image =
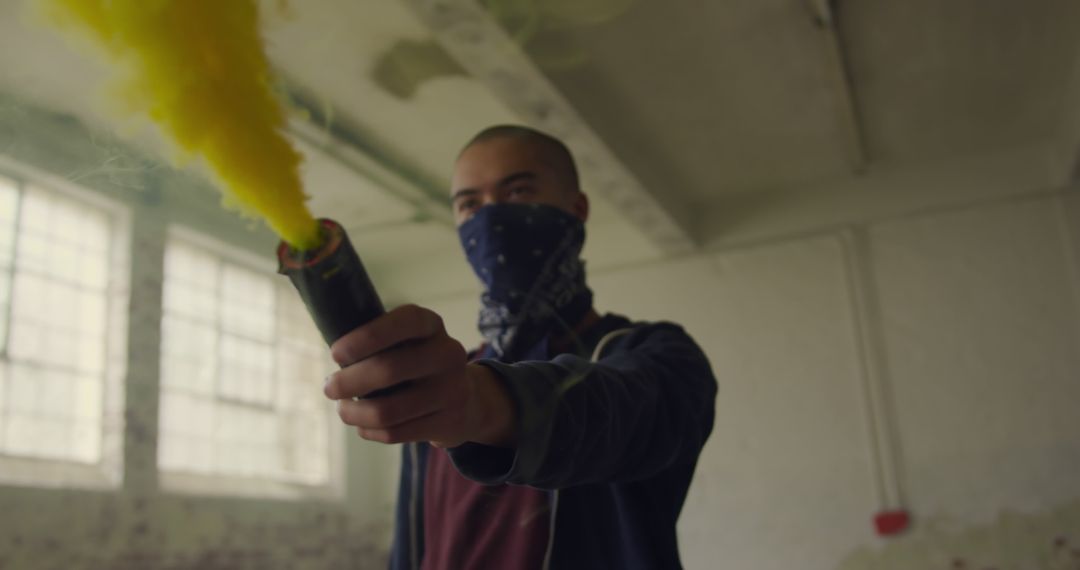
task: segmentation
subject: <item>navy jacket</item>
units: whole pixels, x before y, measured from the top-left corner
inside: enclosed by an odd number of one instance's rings
[[[501,376],[518,410],[519,448],[510,450],[470,443],[448,450],[454,465],[465,477],[484,484],[526,485],[549,491],[553,509],[549,569],[675,570],[680,568],[675,527],[701,450],[712,429],[717,384],[707,359],[695,342],[677,324],[633,324],[623,317],[607,315],[583,335],[582,348],[590,352],[604,337],[609,337],[594,363],[585,355],[562,354],[549,361],[528,361],[511,364],[479,359]],[[404,444],[395,533],[390,562],[391,570],[418,570],[423,556],[423,494],[428,444]]]

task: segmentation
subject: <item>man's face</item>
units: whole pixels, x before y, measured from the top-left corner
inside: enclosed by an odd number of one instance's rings
[[[529,203],[550,205],[564,210],[584,221],[588,218],[588,202],[584,194],[577,189],[566,172],[559,168],[558,161],[547,155],[541,145],[523,139],[500,137],[473,144],[463,152],[456,163],[451,185],[452,208],[457,226],[467,221],[481,206],[497,203]]]

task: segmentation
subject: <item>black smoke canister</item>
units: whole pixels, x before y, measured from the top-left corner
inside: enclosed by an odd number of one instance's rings
[[[328,347],[349,332],[384,314],[385,310],[359,258],[342,227],[337,223],[326,218],[318,220],[323,242],[318,248],[306,251],[296,250],[283,241],[278,247],[279,272],[289,278],[298,292]],[[385,394],[388,390],[379,390],[368,395],[373,396]]]

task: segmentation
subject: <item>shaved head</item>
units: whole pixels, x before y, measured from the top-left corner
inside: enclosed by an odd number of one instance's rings
[[[571,154],[565,144],[550,135],[528,127],[509,125],[501,125],[485,129],[471,139],[458,155],[451,183],[450,198],[456,222],[460,225],[466,221],[480,208],[487,204],[506,203],[524,203],[548,205],[562,209],[585,222],[589,213],[588,197],[580,190],[578,172]]]
[[[578,171],[572,154],[566,145],[558,139],[541,131],[529,127],[517,125],[497,125],[485,129],[473,137],[463,148],[459,156],[471,147],[494,140],[512,140],[531,146],[541,153],[544,159],[561,178],[566,189],[572,192],[580,191],[580,183]]]

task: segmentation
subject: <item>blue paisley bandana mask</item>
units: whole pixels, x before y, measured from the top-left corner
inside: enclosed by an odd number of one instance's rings
[[[583,263],[579,258],[585,238],[584,224],[573,215],[553,206],[530,204],[491,204],[478,209],[472,217],[459,227],[459,236],[467,258],[485,288],[479,320],[479,330],[497,357],[510,361],[522,359],[547,358],[547,340],[550,335],[569,333],[592,307],[592,293],[585,284]]]

